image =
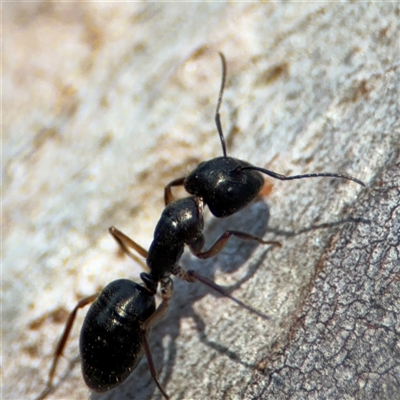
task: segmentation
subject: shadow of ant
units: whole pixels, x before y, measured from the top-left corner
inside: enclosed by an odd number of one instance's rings
[[[257,369],[258,363],[249,363],[244,358],[245,354],[234,351],[222,343],[207,338],[205,321],[193,307],[196,303],[210,293],[216,298],[224,297],[207,286],[197,283],[190,285],[186,282],[174,279],[175,289],[168,315],[154,327],[150,339],[150,344],[156,368],[161,374],[163,386],[175,378],[173,372],[179,363],[177,345],[181,331],[180,324],[181,320],[188,318],[192,319],[200,342],[211,349],[250,370]],[[262,248],[260,256],[252,259],[255,250],[259,247],[258,243],[235,239],[230,240],[224,249],[219,255],[207,260],[199,260],[184,253],[181,264],[186,270],[193,268],[207,278],[214,281],[216,272],[224,274],[231,274],[241,269],[246,260],[251,260],[247,266],[244,275],[232,285],[221,287],[230,294],[239,289],[246,282],[252,279],[261,266],[265,266],[265,259],[270,250],[275,251],[272,247]],[[316,224],[296,230],[284,230],[268,226],[270,213],[268,205],[262,201],[258,201],[233,216],[222,219],[207,218],[205,233],[207,241],[205,248],[228,229],[237,229],[244,230],[253,235],[264,238],[267,233],[273,233],[276,237],[280,236],[290,238],[312,231],[337,227],[349,223],[371,223],[367,219],[350,217],[335,222]],[[137,399],[162,398],[148,370],[147,362],[144,358],[128,379],[115,389],[103,394],[91,393],[91,400],[110,400],[116,398],[120,400]],[[168,338],[167,351],[161,344],[164,338]]]

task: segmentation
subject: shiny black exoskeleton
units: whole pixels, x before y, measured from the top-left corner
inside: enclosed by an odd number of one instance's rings
[[[174,201],[165,208],[155,228],[153,241],[150,246],[146,261],[152,277],[154,281],[160,281],[163,276],[170,275],[173,268],[179,261],[183,253],[185,244],[189,246],[191,250],[194,254],[199,253],[203,247],[204,243],[204,239],[203,230],[204,226],[203,213],[203,203],[201,199],[193,196]]]
[[[213,215],[219,218],[229,216],[239,211],[253,201],[256,197],[263,185],[264,181],[262,174],[265,174],[279,180],[291,180],[307,178],[324,177],[331,177],[340,178],[353,181],[365,187],[363,182],[353,177],[345,175],[333,173],[318,173],[289,176],[285,176],[269,170],[254,166],[245,161],[227,156],[225,141],[220,120],[220,116],[219,111],[222,99],[225,84],[226,74],[226,62],[222,53],[219,53],[222,61],[222,79],[215,116],[215,120],[223,151],[223,156],[206,161],[200,163],[187,177],[176,179],[168,184],[165,188],[165,203],[168,204],[172,198],[171,187],[183,185],[186,191],[191,194],[200,197],[209,208]]]
[[[150,327],[142,332],[142,324],[155,312],[155,296],[143,287],[129,280],[121,279],[112,282],[104,288],[87,312],[80,334],[80,348],[82,371],[83,377],[88,387],[97,392],[107,391],[117,386],[126,379],[137,365],[144,353],[142,342],[142,335],[148,335]]]
[[[101,292],[88,297],[78,302],[68,319],[63,333],[55,351],[47,385],[44,391],[38,396],[37,400],[44,399],[53,389],[52,384],[57,365],[71,331],[78,310],[91,303],[82,327],[80,337],[80,349],[82,372],[85,382],[90,389],[97,392],[105,392],[121,384],[134,370],[144,354],[146,354],[151,374],[157,386],[165,398],[169,399],[158,380],[147,340],[151,327],[168,311],[168,303],[173,291],[172,281],[168,279],[162,282],[162,302],[156,310],[155,303],[155,296],[157,289],[157,284],[152,279],[145,276],[143,280],[144,287],[130,280],[122,279],[111,282]]]
[[[243,167],[251,167],[251,164],[235,158],[227,157],[219,157],[208,161],[200,163],[197,168],[193,171],[185,178],[184,185],[185,189],[191,194],[201,197],[208,206],[213,215],[217,217],[223,217],[231,215],[242,209],[252,201],[257,195],[264,184],[264,180],[262,176],[259,172],[252,170],[243,171]]]

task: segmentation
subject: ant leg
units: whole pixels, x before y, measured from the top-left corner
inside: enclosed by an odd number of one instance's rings
[[[45,390],[41,393],[37,399],[38,400],[44,399],[50,392],[52,388],[53,379],[58,362],[67,341],[73,325],[78,309],[85,307],[88,304],[94,301],[98,297],[99,293],[97,293],[79,301],[69,316],[65,326],[64,331],[60,339],[56,349],[54,353],[52,365],[49,373],[48,382]]]
[[[231,230],[227,230],[214,244],[209,250],[202,252],[194,252],[195,256],[201,259],[206,259],[214,256],[220,252],[225,246],[230,237],[234,236],[242,240],[250,240],[259,242],[261,244],[268,245],[272,245],[282,247],[281,243],[276,241],[265,241],[260,238],[243,232]]]
[[[154,363],[151,352],[150,347],[147,340],[147,333],[150,328],[166,315],[169,307],[169,302],[172,296],[173,290],[173,284],[172,280],[168,278],[167,280],[161,283],[161,287],[162,301],[154,313],[146,320],[142,326],[142,344],[145,352],[151,375],[157,386],[164,398],[168,400],[169,398],[165,391],[158,380],[157,372]]]
[[[228,292],[211,280],[199,274],[193,270],[186,271],[180,266],[175,266],[172,272],[172,274],[176,276],[180,279],[192,283],[198,281],[216,291],[222,295],[230,299],[240,306],[244,308],[253,314],[254,314],[266,320],[270,318],[268,316],[255,309],[229,294]]]
[[[142,334],[142,343],[145,353],[149,367],[151,375],[157,386],[164,398],[168,400],[169,398],[165,391],[158,380],[157,374],[150,349],[147,339],[146,335],[143,331]]]
[[[109,228],[109,232],[117,242],[121,248],[127,255],[132,256],[132,254],[129,249],[129,248],[133,249],[140,255],[145,258],[147,258],[148,252],[142,247],[122,232],[113,226]]]
[[[164,192],[164,201],[166,206],[175,200],[172,194],[171,187],[178,186],[182,186],[184,183],[185,177],[181,177],[183,178],[179,178],[172,181],[165,187]]]
[[[158,307],[152,315],[143,323],[142,328],[144,330],[146,330],[154,325],[165,316],[168,311],[169,303],[172,296],[173,290],[173,284],[172,279],[168,278],[165,280],[161,281],[161,293],[162,301]]]

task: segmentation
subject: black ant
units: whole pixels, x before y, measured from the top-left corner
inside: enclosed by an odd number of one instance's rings
[[[230,295],[216,284],[192,270],[186,271],[178,264],[186,244],[197,257],[204,259],[214,256],[222,250],[231,236],[266,244],[280,246],[280,242],[270,242],[243,232],[228,230],[220,237],[208,251],[201,252],[204,242],[203,230],[204,226],[203,215],[204,204],[208,205],[213,214],[218,217],[228,216],[238,211],[252,201],[263,185],[261,172],[279,179],[297,179],[309,177],[328,176],[348,179],[364,185],[361,181],[348,176],[333,174],[315,174],[286,177],[252,165],[246,162],[226,156],[225,142],[221,126],[219,112],[226,76],[226,63],[223,55],[219,52],[222,62],[222,79],[215,119],[221,142],[224,156],[200,164],[188,177],[174,180],[165,187],[165,198],[166,206],[155,229],[153,241],[148,252],[116,228],[112,227],[108,230],[124,251],[130,254],[130,248],[145,258],[150,272],[140,274],[143,285],[124,279],[116,280],[107,285],[100,294],[95,294],[80,301],[69,316],[62,336],[57,346],[50,371],[47,386],[38,399],[43,399],[50,393],[57,365],[66,343],[78,310],[93,302],[87,314],[80,333],[80,349],[83,377],[89,388],[97,392],[105,392],[121,384],[133,371],[145,353],[152,377],[163,396],[169,398],[159,382],[147,340],[151,327],[166,314],[173,291],[173,284],[171,274],[188,282],[200,281],[264,319],[267,317]],[[183,185],[193,196],[174,201],[171,191],[171,186]],[[162,300],[161,304],[156,308],[154,299],[159,283]]]
[[[155,229],[153,241],[148,251],[113,226],[108,230],[124,251],[130,254],[130,248],[145,258],[150,272],[140,274],[143,286],[129,280],[121,279],[112,282],[104,288],[100,294],[95,294],[80,301],[69,316],[62,336],[55,351],[47,386],[38,399],[44,399],[51,390],[56,367],[66,343],[78,310],[88,304],[93,303],[87,313],[80,333],[80,351],[83,377],[88,387],[97,392],[105,392],[121,384],[135,368],[145,353],[152,377],[163,396],[169,398],[158,380],[147,339],[151,327],[166,314],[173,291],[173,284],[171,274],[188,282],[199,281],[209,286],[251,312],[265,319],[269,318],[233,297],[213,282],[192,270],[187,271],[178,265],[186,243],[197,257],[204,259],[212,257],[221,251],[230,237],[235,236],[244,240],[254,240],[260,243],[280,246],[280,242],[268,242],[249,234],[237,231],[226,231],[208,251],[201,252],[204,243],[203,226],[203,201],[195,195],[172,202],[165,208]],[[160,284],[162,301],[156,310],[154,297]]]
[[[225,141],[220,120],[220,108],[225,84],[227,67],[224,55],[219,53],[222,63],[222,80],[216,109],[215,120],[222,147],[223,156],[202,162],[186,177],[176,179],[172,181],[165,187],[164,196],[165,204],[169,204],[173,199],[171,187],[176,186],[183,186],[188,193],[200,197],[209,208],[212,214],[218,218],[229,216],[239,211],[252,202],[260,191],[264,184],[262,173],[280,180],[292,180],[305,178],[326,177],[334,177],[353,181],[365,187],[363,182],[351,176],[333,173],[316,173],[291,176],[285,176],[263,168],[252,165],[248,162],[227,156]]]

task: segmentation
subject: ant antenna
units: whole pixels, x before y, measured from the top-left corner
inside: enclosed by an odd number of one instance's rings
[[[285,176],[269,170],[258,167],[252,166],[241,167],[236,168],[234,171],[239,172],[243,170],[254,170],[263,173],[272,177],[276,179],[283,180],[291,180],[307,178],[324,177],[328,177],[339,178],[352,181],[361,185],[365,187],[366,185],[361,181],[351,176],[341,174],[325,173],[319,173],[307,174],[291,176]],[[226,159],[227,156],[225,139],[223,133],[220,118],[220,114],[219,112],[222,100],[225,85],[227,70],[226,61],[223,53],[219,52],[219,55],[221,59],[222,67],[222,78],[221,83],[216,110],[215,119],[216,124],[222,147],[223,155]]]
[[[332,177],[344,179],[352,181],[359,184],[364,187],[366,186],[362,181],[350,176],[340,174],[326,173],[318,173],[298,175],[292,176],[288,176],[282,175],[272,171],[258,167],[252,166],[247,166],[245,167],[238,167],[237,170],[239,172],[243,170],[255,170],[277,179],[282,180],[292,180],[305,178],[326,177]]]
[[[224,157],[227,157],[225,139],[223,133],[221,124],[219,111],[222,100],[223,93],[225,84],[227,68],[226,65],[226,61],[224,55],[220,52],[218,53],[221,59],[222,65],[222,78],[220,90],[218,98],[217,108],[216,109],[215,120],[222,147]]]

